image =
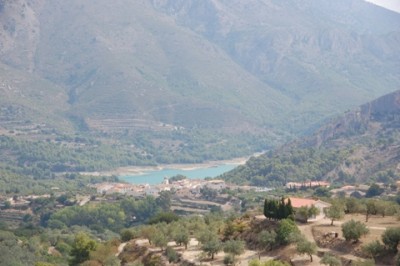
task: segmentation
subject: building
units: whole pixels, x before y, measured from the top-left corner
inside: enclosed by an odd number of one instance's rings
[[[286,188],[289,189],[295,189],[308,188],[325,187],[329,187],[330,185],[330,183],[325,181],[307,181],[303,182],[287,182],[286,184]]]
[[[320,213],[317,216],[309,218],[309,220],[319,220],[325,218],[324,209],[329,207],[332,205],[329,203],[325,202],[318,199],[318,200],[313,199],[301,198],[290,197],[291,204],[294,209],[297,209],[305,206],[309,208],[309,207],[314,206],[319,209]],[[295,216],[301,220],[302,217]]]

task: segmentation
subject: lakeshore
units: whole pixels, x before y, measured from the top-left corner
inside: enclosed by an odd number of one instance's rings
[[[155,166],[135,166],[121,167],[111,172],[113,175],[122,176],[129,176],[142,175],[146,173],[154,171],[173,170],[191,171],[193,170],[218,167],[222,165],[231,165],[236,166],[245,164],[249,157],[243,157],[241,158],[237,158],[229,160],[212,161],[203,163],[193,164],[162,164]]]

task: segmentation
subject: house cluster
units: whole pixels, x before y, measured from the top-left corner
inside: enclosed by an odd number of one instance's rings
[[[92,185],[90,186],[95,188],[99,194],[115,194],[113,193],[124,194],[130,196],[138,197],[142,197],[150,195],[156,197],[160,192],[165,191],[173,191],[177,194],[184,196],[192,196],[200,194],[200,190],[205,187],[215,190],[220,191],[227,187],[225,181],[221,180],[212,180],[190,179],[186,179],[175,181],[172,184],[166,177],[163,182],[160,184],[151,185],[147,184],[141,185],[136,184],[116,183],[101,183]]]
[[[347,197],[356,195],[357,193],[360,197],[364,197],[369,187],[369,185],[367,185],[361,184],[356,186],[352,185],[346,185],[342,187],[335,189],[331,190],[331,191],[334,195],[338,195],[342,194]]]
[[[297,189],[306,188],[325,187],[329,187],[330,185],[330,183],[325,181],[307,181],[303,182],[290,182],[286,183],[286,188],[289,189]]]

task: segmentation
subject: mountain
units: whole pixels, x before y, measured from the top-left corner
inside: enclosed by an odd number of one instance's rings
[[[387,183],[400,179],[400,90],[393,93],[383,96],[333,120],[322,127],[312,136],[297,141],[284,146],[274,152],[270,152],[257,158],[252,158],[245,164],[222,176],[227,180],[235,182],[262,185],[281,184],[290,181],[327,180],[337,183],[357,183],[369,181],[377,181]]]
[[[44,106],[33,97],[34,105],[22,103],[16,98],[8,100],[7,104],[34,109],[31,116],[57,128],[61,126],[94,132],[117,133],[132,139],[137,131],[147,130],[168,133],[177,128],[183,130],[200,129],[212,132],[260,134],[267,132],[272,140],[283,141],[292,134],[303,134],[329,117],[396,89],[400,81],[400,29],[400,15],[360,0],[312,0],[308,1],[292,0],[205,0],[200,2],[192,0],[156,0],[130,1],[124,0],[87,2],[77,1],[22,0],[10,1],[0,0],[0,62],[21,79],[33,78],[53,91],[44,94],[46,107],[57,123],[50,123],[38,106]],[[24,87],[35,95],[43,86],[32,82]],[[53,101],[55,93],[61,97]]]
[[[223,49],[236,62],[263,82],[290,98],[291,102],[289,117],[290,125],[284,125],[299,131],[331,115],[363,103],[384,94],[398,89],[399,67],[399,14],[376,7],[363,1],[321,1],[317,0],[311,1],[202,1],[177,1],[159,0],[154,2],[157,8],[177,19],[178,23],[200,34]]]

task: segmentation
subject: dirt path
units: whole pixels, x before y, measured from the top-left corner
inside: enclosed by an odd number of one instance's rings
[[[312,231],[312,226],[323,223],[323,220],[319,220],[321,221],[316,221],[311,223],[303,224],[298,225],[298,226],[300,230],[306,238],[307,240],[316,244]],[[298,255],[296,254],[292,260],[292,261],[295,265],[304,263],[304,261],[310,261],[310,260],[309,256],[305,255]],[[320,261],[322,259],[316,255],[313,255],[313,262],[310,262],[306,264],[309,265],[322,265]],[[321,251],[320,247],[319,249],[318,247],[318,251]]]
[[[123,250],[127,243],[128,242],[123,242],[125,243],[121,243],[118,247],[117,253],[115,255],[117,258]]]
[[[320,220],[307,223],[308,224],[301,224],[298,226],[301,231],[305,236],[307,240],[316,243],[314,237],[312,230],[313,227],[319,225],[327,225],[331,223],[330,219],[325,218]],[[328,252],[334,255],[353,261],[362,260],[362,258],[346,253],[333,250],[326,248],[322,248],[318,247],[317,252],[320,253],[326,253]],[[311,265],[321,265],[320,262],[321,258],[316,255],[314,255],[314,260],[320,264],[308,264]],[[341,224],[342,222],[335,221],[335,224]]]

